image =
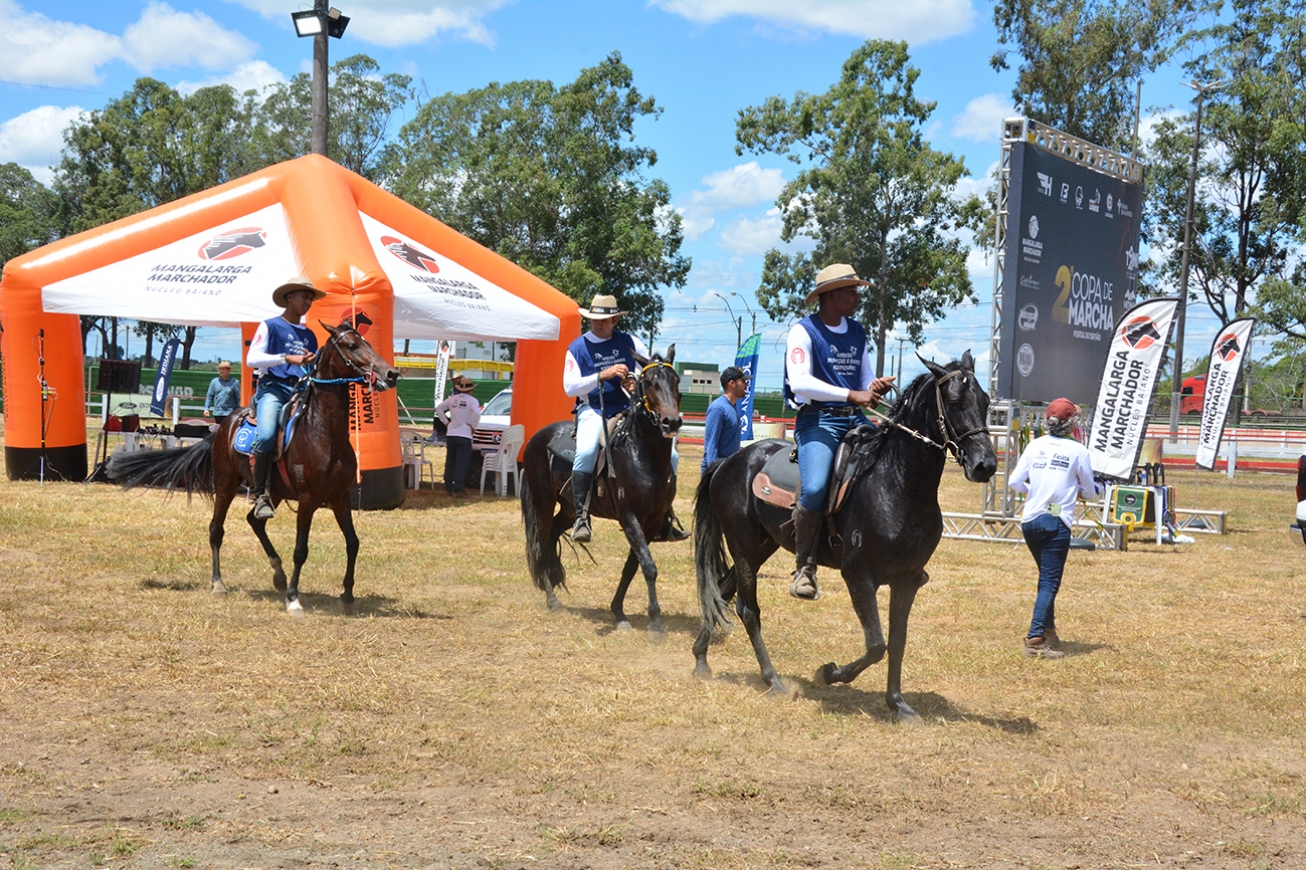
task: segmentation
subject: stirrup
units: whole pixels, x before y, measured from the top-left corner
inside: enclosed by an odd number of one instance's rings
[[[572,530],[571,536],[573,541],[580,543],[589,543],[592,539],[592,532],[588,516],[581,515],[577,517]]]
[[[255,518],[265,520],[274,518],[275,514],[275,509],[271,503],[270,499],[265,493],[257,496],[253,509],[253,514]]]
[[[795,570],[793,574],[793,578],[789,592],[792,597],[814,601],[819,599],[820,594],[815,577],[815,571]]]

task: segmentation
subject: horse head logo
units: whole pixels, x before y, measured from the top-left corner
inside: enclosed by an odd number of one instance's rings
[[[231,230],[215,236],[203,243],[198,252],[202,260],[223,260],[233,258],[265,245],[266,241],[266,231],[260,228],[251,227]]]
[[[353,329],[363,336],[365,336],[373,322],[364,311],[358,311],[354,317],[348,314],[342,316],[341,325]]]
[[[441,271],[434,255],[420,249],[398,238],[383,235],[380,240],[383,246],[393,255],[414,267],[432,273]]]
[[[1217,353],[1226,363],[1239,353],[1241,349],[1237,336],[1231,333],[1221,337],[1218,347]]]
[[[1129,346],[1137,350],[1144,350],[1156,342],[1161,340],[1161,336],[1151,317],[1138,317],[1127,322],[1122,328],[1122,337]]]

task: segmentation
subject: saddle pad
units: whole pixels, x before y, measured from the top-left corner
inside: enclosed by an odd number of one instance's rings
[[[243,417],[237,430],[233,445],[235,450],[241,454],[250,455],[256,442],[257,436],[257,427],[255,419],[251,414]],[[291,440],[302,409],[302,403],[295,402],[289,418],[281,431],[282,437],[278,445],[279,449],[275,452],[278,459]]]
[[[794,507],[799,486],[799,475],[795,448],[778,450],[769,457],[760,472],[754,476],[752,483],[752,491],[760,500],[787,509]],[[784,442],[777,439],[766,439],[789,446],[792,442]]]
[[[570,466],[574,459],[576,448],[576,441],[574,435],[574,428],[562,427],[552,435],[547,445],[548,451]],[[618,415],[607,420],[607,437],[611,438],[624,415]],[[606,451],[601,448],[596,463],[594,473],[600,477],[606,466],[605,455]]]

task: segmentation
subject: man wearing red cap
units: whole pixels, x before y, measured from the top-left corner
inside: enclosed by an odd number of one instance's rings
[[[1055,628],[1055,602],[1068,554],[1077,495],[1092,499],[1098,495],[1087,448],[1072,437],[1080,409],[1067,398],[1058,398],[1048,405],[1046,415],[1047,434],[1033,440],[1021,455],[1009,481],[1010,489],[1026,495],[1022,517],[1023,536],[1039,570],[1038,589],[1030,628],[1021,650],[1029,657],[1063,658]]]

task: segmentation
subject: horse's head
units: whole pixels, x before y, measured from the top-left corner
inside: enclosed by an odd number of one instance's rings
[[[674,344],[668,348],[666,359],[654,353],[651,359],[635,355],[636,360],[642,368],[639,392],[642,396],[642,407],[651,417],[666,438],[673,438],[682,426],[682,419],[680,409],[681,395],[678,376],[673,366],[675,350]]]
[[[337,327],[333,327],[319,320],[320,324],[331,336],[318,356],[316,377],[323,380],[350,379],[361,379],[366,386],[377,391],[395,388],[401,372],[384,361],[357,329],[346,319]]]
[[[941,435],[952,449],[968,480],[981,483],[988,481],[997,471],[997,458],[987,426],[987,416],[990,400],[974,375],[974,362],[968,349],[961,359],[944,367],[920,358],[934,376],[945,430]]]

